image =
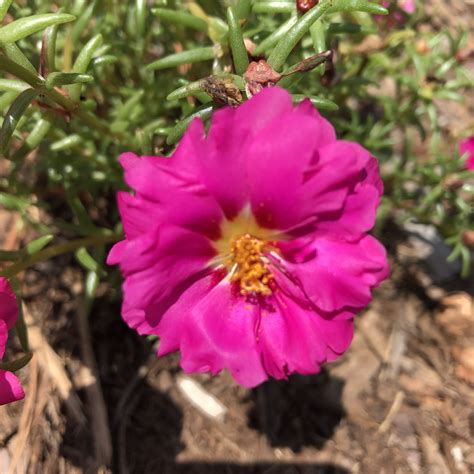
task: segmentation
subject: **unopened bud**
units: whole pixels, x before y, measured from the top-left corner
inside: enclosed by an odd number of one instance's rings
[[[319,3],[319,0],[296,0],[296,4],[297,8],[301,13],[305,13]]]
[[[446,177],[443,182],[443,187],[447,190],[453,191],[458,189],[461,188],[464,184],[463,180],[458,177],[457,175],[453,174],[447,176]]]
[[[422,55],[426,54],[429,50],[427,42],[423,39],[422,39],[416,42],[416,52]]]
[[[254,61],[250,63],[244,75],[244,79],[246,83],[246,89],[250,96],[258,93],[265,87],[269,87],[274,85],[283,77],[278,73],[264,60],[257,61],[259,62]]]
[[[466,245],[470,247],[474,247],[474,230],[465,230],[462,235],[462,239],[465,245]]]

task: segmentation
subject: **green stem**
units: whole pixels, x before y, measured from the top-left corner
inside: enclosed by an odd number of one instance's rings
[[[117,235],[96,235],[88,237],[74,240],[51,246],[39,252],[26,259],[9,266],[0,273],[0,277],[10,278],[27,269],[33,265],[40,262],[45,261],[57,256],[74,251],[82,247],[96,246],[115,242],[121,239],[121,236]]]
[[[0,55],[0,68],[14,75],[29,84],[34,88],[40,90],[40,94],[58,104],[78,118],[85,124],[91,128],[103,134],[107,134],[113,138],[118,139],[128,146],[134,147],[131,143],[126,141],[126,137],[122,134],[112,132],[107,124],[89,112],[81,108],[80,104],[63,95],[55,89],[47,90],[45,86],[45,79],[42,77],[31,72],[4,55]]]
[[[288,32],[284,37],[282,37],[273,50],[268,59],[268,63],[277,71],[281,71],[288,57],[293,49],[310,28],[313,23],[323,16],[323,15],[332,5],[332,0],[323,0],[323,1],[311,9],[301,17],[300,17],[296,23]]]

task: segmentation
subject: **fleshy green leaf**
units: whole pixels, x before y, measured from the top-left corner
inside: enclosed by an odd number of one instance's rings
[[[75,16],[62,13],[54,13],[50,14],[34,15],[16,20],[1,28],[0,29],[0,44],[2,45],[10,43],[13,43],[53,25],[70,22],[75,20]]]
[[[268,36],[256,47],[254,51],[254,55],[258,55],[269,50],[283,37],[284,37],[297,21],[298,18],[296,16],[292,16],[291,18],[284,23],[272,33]]]
[[[256,13],[290,13],[296,10],[294,1],[290,2],[286,1],[280,1],[276,0],[273,1],[258,2],[254,4],[252,10]]]
[[[12,91],[21,92],[30,87],[28,84],[22,81],[10,79],[4,79],[0,78],[0,91]]]
[[[281,70],[284,65],[286,60],[295,46],[309,30],[313,23],[323,16],[332,5],[332,0],[323,0],[323,1],[311,9],[298,19],[298,20],[285,36],[281,38],[273,50],[268,59],[268,63],[277,71]]]
[[[29,243],[24,249],[23,252],[26,256],[30,256],[40,251],[44,248],[53,240],[54,236],[50,234],[51,235],[46,235],[38,238]]]
[[[45,86],[47,89],[51,89],[55,87],[60,86],[72,84],[79,84],[88,83],[93,81],[93,76],[85,74],[75,73],[71,73],[51,72],[47,77],[45,82]]]
[[[13,0],[0,0],[0,20],[1,22],[4,18]]]
[[[38,95],[38,91],[30,88],[31,89],[24,90],[14,101],[11,105],[4,119],[0,133],[0,151],[5,153],[10,139],[17,126],[18,122],[21,118],[31,103],[36,97]]]
[[[6,362],[0,363],[0,369],[3,370],[14,372],[19,370],[24,367],[29,363],[32,358],[32,353],[29,353],[24,356],[20,358],[13,361]]]
[[[206,21],[193,15],[186,12],[178,11],[162,8],[153,8],[151,13],[164,21],[167,21],[178,25],[182,25],[186,27],[194,29],[206,33],[208,30],[208,25]]]
[[[197,48],[170,55],[152,62],[146,66],[146,70],[159,70],[179,66],[183,64],[187,64],[209,60],[222,55],[222,51],[218,45],[211,47],[205,47]]]
[[[75,62],[73,67],[72,72],[80,74],[86,73],[89,65],[96,50],[101,46],[103,39],[101,34],[98,34],[88,41],[79,54]],[[80,97],[81,89],[81,84],[75,84],[68,87],[69,91],[70,98],[75,101],[79,101]]]
[[[208,106],[196,112],[188,117],[177,123],[170,133],[167,138],[167,143],[171,145],[176,143],[181,137],[185,132],[188,126],[194,118],[198,117],[204,120],[208,119],[211,115],[213,110],[213,106]]]
[[[34,74],[38,73],[33,65],[23,53],[19,47],[14,43],[10,43],[3,46],[3,49],[8,58],[9,58],[29,71]]]
[[[249,64],[247,51],[243,39],[239,21],[231,7],[228,7],[227,12],[227,18],[229,29],[229,41],[232,53],[233,60],[236,73],[240,75],[244,74]]]
[[[332,0],[332,6],[329,10],[329,13],[346,12],[352,12],[359,11],[374,14],[384,15],[388,14],[388,10],[380,5],[378,4],[369,2],[365,0]]]

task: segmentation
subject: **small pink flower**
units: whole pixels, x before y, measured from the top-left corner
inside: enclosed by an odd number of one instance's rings
[[[367,233],[372,227],[382,191],[377,162],[364,148],[353,142],[337,140],[333,127],[306,100],[294,108],[289,94],[278,86],[265,89],[236,109],[225,108],[215,112],[207,138],[201,120],[194,120],[171,157],[139,156],[127,152],[120,157],[127,183],[135,193],[118,193],[118,201],[126,238],[114,246],[108,257],[108,264],[119,264],[124,277],[122,314],[126,322],[141,334],[157,334],[160,338],[159,355],[181,350],[181,367],[187,372],[218,372],[227,368],[238,383],[252,388],[271,376],[279,380],[293,373],[310,374],[318,372],[323,363],[337,359],[349,347],[353,333],[353,316],[371,301],[371,289],[388,276],[386,253],[382,245]]]
[[[466,168],[470,170],[474,170],[474,136],[472,136],[460,142],[459,149],[461,155],[467,154],[466,167]]]
[[[416,9],[416,2],[413,0],[400,0],[399,3],[399,7],[408,14],[412,14],[415,13]]]
[[[0,361],[4,354],[8,337],[8,332],[14,325],[18,316],[18,309],[15,296],[7,280],[0,277]],[[13,373],[0,369],[0,406],[24,398],[24,392],[18,379]]]
[[[406,19],[406,15],[410,15],[415,13],[416,9],[416,4],[415,0],[399,0],[398,2],[395,0],[383,0],[381,5],[389,10],[389,14],[385,16],[383,15],[376,15],[375,18],[378,23],[382,23],[389,28],[393,28],[398,24],[403,24]]]

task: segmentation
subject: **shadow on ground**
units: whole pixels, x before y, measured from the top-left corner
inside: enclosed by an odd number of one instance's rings
[[[344,381],[331,376],[324,370],[319,374],[312,376],[293,376],[287,381],[270,381],[253,390],[251,396],[255,403],[249,414],[250,427],[264,433],[273,447],[289,447],[296,453],[306,446],[322,448],[327,440],[331,438],[336,428],[345,414],[341,402]]]

